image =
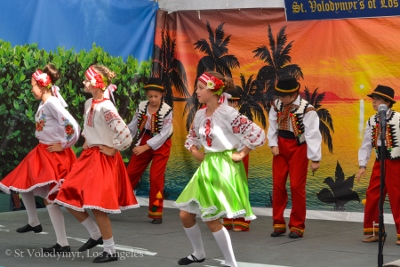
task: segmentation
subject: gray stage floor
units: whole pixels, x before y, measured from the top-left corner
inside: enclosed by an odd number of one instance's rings
[[[365,244],[361,242],[362,236],[362,223],[313,220],[307,220],[306,224],[307,228],[304,238],[296,240],[290,239],[286,236],[275,238],[270,237],[271,227],[271,217],[265,216],[260,216],[252,223],[250,232],[230,232],[236,257],[240,267],[280,267],[285,266],[302,267],[377,266],[378,243]],[[166,266],[177,266],[177,260],[192,253],[192,249],[180,223],[177,209],[166,208],[164,212],[164,222],[160,225],[153,225],[147,217],[147,207],[143,206],[139,209],[129,210],[117,215],[110,215],[112,222],[114,239],[121,256],[119,261],[104,264],[108,266],[130,267],[135,266],[145,267]],[[85,229],[63,208],[71,249],[75,252],[68,256],[60,257],[46,257],[42,255],[40,247],[53,245],[56,241],[54,232],[46,209],[38,209],[39,216],[45,232],[38,234],[30,233],[20,234],[16,233],[15,229],[26,224],[26,211],[8,212],[0,213],[0,267],[37,266],[54,266],[61,267],[82,266],[92,266],[97,264],[92,263],[93,258],[102,252],[102,247],[97,247],[89,251],[78,254],[77,250],[89,237]],[[205,262],[191,264],[192,267],[215,266],[221,266],[223,257],[212,235],[204,223],[200,222],[207,257]],[[396,261],[400,258],[400,246],[395,245],[396,237],[394,225],[389,225],[385,228],[389,234],[383,250],[385,264]]]

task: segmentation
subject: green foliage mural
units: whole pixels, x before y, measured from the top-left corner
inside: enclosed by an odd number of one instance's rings
[[[118,88],[114,95],[117,109],[124,120],[129,123],[139,102],[144,99],[141,90],[151,73],[151,59],[140,63],[130,55],[124,63],[122,57],[112,57],[101,48],[93,44],[92,49],[88,51],[82,50],[76,53],[73,49],[67,50],[61,47],[54,51],[49,52],[38,48],[38,44],[30,44],[12,47],[10,43],[0,40],[0,153],[0,179],[13,170],[26,155],[38,142],[34,135],[35,129],[34,118],[39,102],[35,100],[31,92],[31,75],[38,68],[42,68],[48,63],[53,63],[60,71],[62,76],[56,83],[60,88],[60,92],[68,104],[68,109],[82,127],[84,103],[91,96],[83,92],[84,71],[91,65],[96,63],[105,65],[115,72],[117,76],[113,82]],[[73,150],[79,155],[84,139],[80,139]],[[122,153],[125,163],[129,160],[131,150],[127,150]]]

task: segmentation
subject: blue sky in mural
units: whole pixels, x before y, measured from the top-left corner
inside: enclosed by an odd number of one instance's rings
[[[55,50],[59,46],[68,49],[74,48],[76,52],[83,49],[89,51],[94,43],[114,56],[122,56],[125,60],[129,54],[141,61],[150,59],[152,52],[156,13],[158,6],[156,2],[147,0],[55,0],[1,0],[2,15],[0,17],[0,39],[11,42],[12,45],[21,45],[29,43],[38,43],[39,47],[49,51]]]

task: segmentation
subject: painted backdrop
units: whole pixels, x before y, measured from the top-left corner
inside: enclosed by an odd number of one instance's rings
[[[307,208],[312,210],[363,211],[363,203],[373,160],[369,163],[366,178],[359,183],[354,182],[354,176],[358,170],[357,152],[362,140],[366,120],[374,113],[371,102],[367,95],[379,84],[394,87],[398,100],[400,82],[399,75],[400,40],[399,17],[385,18],[286,22],[284,9],[239,9],[206,11],[158,12],[157,19],[153,73],[162,77],[168,93],[166,100],[174,106],[174,126],[173,147],[166,175],[166,192],[170,199],[176,199],[198,165],[182,147],[194,113],[199,106],[193,94],[196,78],[206,69],[214,69],[232,77],[242,92],[242,112],[267,129],[268,125],[268,101],[273,99],[273,87],[276,77],[286,72],[292,73],[300,80],[302,95],[317,107],[324,139],[321,167],[314,175],[309,174],[307,185]],[[252,206],[271,207],[271,176],[272,154],[266,144],[250,154],[249,188]],[[384,208],[390,213],[387,203]],[[397,103],[393,108],[399,110]]]

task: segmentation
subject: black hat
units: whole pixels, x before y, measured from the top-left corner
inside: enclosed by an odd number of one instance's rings
[[[369,97],[379,97],[383,99],[391,102],[393,103],[397,102],[394,99],[394,90],[390,87],[382,85],[378,85],[374,91],[370,94],[366,95]]]
[[[237,87],[233,88],[231,88],[226,91],[226,93],[230,94],[232,96],[227,100],[232,101],[240,101],[241,97],[239,91]]]
[[[291,94],[296,92],[299,91],[300,87],[300,85],[294,77],[290,76],[284,76],[279,78],[277,83],[275,87],[275,92],[273,93],[277,96],[283,96]]]
[[[154,77],[150,77],[148,81],[144,87],[145,90],[153,90],[157,91],[164,92],[164,88],[162,84],[162,80],[159,78]]]

